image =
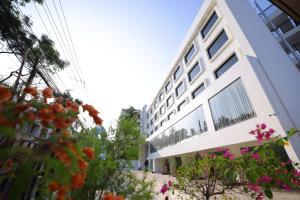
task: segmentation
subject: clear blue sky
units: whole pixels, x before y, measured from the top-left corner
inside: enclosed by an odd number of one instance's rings
[[[113,123],[118,118],[121,108],[126,108],[131,105],[137,108],[142,108],[144,104],[150,104],[169,71],[176,52],[180,45],[193,20],[202,4],[202,0],[95,0],[75,1],[61,0],[77,53],[88,92],[88,98],[86,98],[70,78],[71,77],[68,73],[72,74],[70,69],[65,72],[60,73],[66,87],[57,80],[59,87],[63,89],[68,88],[72,89],[73,96],[82,99],[87,103],[92,104],[100,111],[100,115],[104,120],[104,126],[106,127]],[[33,5],[32,4],[23,10],[32,17],[34,23],[33,30],[38,34],[47,33]],[[62,52],[54,33],[46,17],[43,7],[38,6],[38,9],[42,16],[58,49]],[[48,5],[59,27],[59,22],[55,12],[52,0],[47,0]],[[58,0],[54,0],[58,7]]]

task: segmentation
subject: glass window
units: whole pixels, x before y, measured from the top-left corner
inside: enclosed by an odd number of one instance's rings
[[[147,123],[147,129],[149,129],[149,123]]]
[[[212,27],[218,19],[218,17],[215,11],[214,11],[212,15],[211,14],[210,18],[204,26],[202,30],[201,31],[202,38],[205,38],[208,33],[211,29]]]
[[[210,99],[209,102],[210,107],[213,118],[215,129],[218,130],[241,122],[256,116],[256,114],[248,97],[245,90],[243,85],[241,79],[237,79],[236,81],[232,83]]]
[[[153,112],[153,109],[151,107],[150,112],[150,116]]]
[[[169,113],[167,118],[169,121],[174,114],[173,110],[171,113]]]
[[[176,91],[176,96],[180,96],[182,93],[183,95],[183,93],[185,90],[184,83],[182,82],[184,81],[180,82],[178,86],[177,85],[176,89],[175,93]]]
[[[224,62],[215,72],[216,79],[217,78],[218,78],[222,75],[233,65],[238,61],[238,59],[236,55],[237,54],[234,54]]]
[[[155,129],[153,130],[157,131],[158,130],[158,126],[155,126]]]
[[[186,104],[186,100],[183,101],[179,104],[177,108],[178,109],[178,113]]]
[[[173,99],[172,95],[170,95],[167,100],[166,102],[167,106],[168,107],[174,103],[174,99]]]
[[[165,106],[163,104],[160,108],[160,113],[161,115],[165,113]]]
[[[164,92],[161,92],[160,97],[159,95],[159,100],[162,101],[164,97]]]
[[[172,87],[171,83],[172,82],[168,81],[165,87],[166,92],[168,92]]]
[[[210,59],[211,58],[217,53],[217,52],[226,42],[228,39],[226,32],[223,30],[212,43],[208,48],[207,51]]]
[[[158,104],[157,100],[154,105],[154,108],[157,108]]]
[[[153,125],[153,119],[151,119],[150,122],[151,125]]]
[[[155,122],[158,118],[158,113],[155,113],[154,118]]]
[[[182,68],[179,66],[178,66],[173,75],[174,80],[177,80],[180,76],[182,73]]]
[[[160,122],[160,126],[164,126],[163,125],[165,122],[165,120],[163,120]]]
[[[189,48],[189,49],[187,53],[186,53],[184,57],[185,63],[188,63],[191,59],[195,53],[196,51],[194,44]]]
[[[150,152],[152,153],[165,147],[177,144],[177,143],[193,136],[196,135],[203,133],[207,131],[207,126],[202,106],[200,106],[170,126],[163,132],[150,141]]]
[[[192,80],[194,80],[194,79],[200,72],[201,71],[199,63],[197,62],[193,67],[188,73],[188,78],[190,83]]]
[[[149,119],[149,113],[147,113],[147,119]]]
[[[203,90],[204,92],[205,87],[204,83],[201,83],[192,93],[192,97],[193,99],[198,96],[198,95],[202,93]]]

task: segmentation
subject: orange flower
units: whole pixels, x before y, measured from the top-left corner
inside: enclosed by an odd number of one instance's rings
[[[59,188],[59,183],[55,181],[53,181],[49,183],[48,186],[48,190],[51,192],[57,191]]]
[[[67,153],[66,153],[61,149],[58,148],[53,151],[55,156],[66,165],[69,166],[71,165],[71,159],[68,155]]]
[[[52,98],[53,96],[53,90],[52,89],[48,87],[49,88],[46,88],[42,91],[44,98],[48,99],[46,98]]]
[[[18,104],[15,106],[15,110],[18,114],[19,113],[23,112],[30,107],[30,105],[28,104]]]
[[[52,109],[53,111],[58,113],[59,112],[63,112],[64,110],[64,108],[62,104],[58,103],[54,103],[52,106]]]
[[[85,170],[88,166],[88,163],[82,159],[79,159],[77,162],[78,165],[81,170]]]
[[[8,168],[12,168],[13,166],[13,160],[12,159],[8,159],[6,162],[6,164]]]
[[[95,123],[98,125],[102,125],[103,121],[100,117],[97,116],[93,118]]]
[[[12,95],[11,91],[8,89],[2,86],[0,86],[0,103],[5,102],[11,99]]]
[[[42,120],[46,120],[47,121],[52,120],[54,116],[53,117],[53,113],[51,109],[47,108],[43,108],[39,110],[38,115]]]
[[[73,102],[69,100],[67,100],[66,103],[66,107],[69,108],[72,106]]]
[[[37,91],[37,87],[32,87],[30,86],[26,88],[25,87],[24,92],[25,94],[29,94],[35,97],[37,96],[38,92]]]
[[[91,147],[86,147],[84,148],[83,149],[84,154],[90,159],[93,159],[94,155],[94,149]]]
[[[67,185],[61,185],[58,189],[58,194],[57,192],[58,197],[62,198],[63,196],[64,198],[67,193],[69,189]]]
[[[75,112],[79,112],[79,107],[77,103],[75,101],[73,104],[72,102],[71,108],[70,106],[71,110],[73,110]]]
[[[103,197],[102,200],[124,200],[126,199],[122,196],[121,195],[115,196],[113,194],[109,193]]]
[[[72,179],[71,186],[72,188],[77,189],[81,188],[84,184],[85,176],[86,175],[82,173],[78,173],[74,175],[73,175],[71,179]]]

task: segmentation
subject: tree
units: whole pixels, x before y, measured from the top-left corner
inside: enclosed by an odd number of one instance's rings
[[[27,87],[31,85],[33,80],[38,73],[46,83],[48,82],[43,75],[39,68],[44,68],[52,73],[58,70],[64,69],[69,63],[61,59],[59,52],[55,49],[53,41],[43,34],[39,39],[35,34],[30,31],[31,29],[32,23],[29,17],[25,15],[19,10],[19,6],[23,6],[27,3],[31,2],[31,0],[3,0],[0,5],[0,40],[6,42],[6,50],[1,53],[11,53],[15,55],[18,59],[22,60],[21,66],[18,70],[18,75],[14,85],[14,92],[16,94],[21,74],[22,75],[24,65],[26,65],[30,71],[29,76],[26,82],[25,86]],[[32,0],[32,2],[43,3],[43,0]],[[24,101],[24,93],[19,100],[20,101]]]
[[[235,157],[228,148],[217,148],[215,153],[203,155],[200,159],[194,160],[177,170],[176,177],[178,181],[176,188],[183,193],[187,194],[194,198],[207,200],[216,195],[222,195],[231,192],[241,192],[245,194],[249,194],[252,198],[259,200],[264,199],[264,197],[273,198],[272,188],[278,188],[283,189],[288,191],[292,189],[300,189],[300,177],[299,164],[290,160],[283,161],[281,157],[277,155],[275,149],[282,148],[287,145],[290,138],[296,133],[296,129],[287,130],[287,135],[283,137],[279,136],[273,137],[274,130],[271,128],[267,129],[266,124],[257,125],[256,129],[249,132],[256,137],[259,145],[253,148],[245,148],[241,149],[241,156]]]
[[[152,199],[153,183],[145,181],[145,177],[141,180],[137,178],[131,173],[129,171],[131,167],[131,160],[136,159],[138,152],[138,146],[141,141],[138,127],[133,119],[121,118],[118,122],[117,128],[111,128],[107,131],[98,132],[95,128],[82,133],[77,133],[78,139],[83,146],[88,145],[94,147],[97,159],[91,160],[88,170],[86,185],[81,190],[75,191],[72,195],[74,199],[94,199],[99,198],[100,200],[107,191],[113,192],[123,196],[129,199],[148,199]]]

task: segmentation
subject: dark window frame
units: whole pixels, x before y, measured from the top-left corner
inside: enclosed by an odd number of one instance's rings
[[[213,58],[226,43],[229,39],[229,38],[225,30],[226,29],[222,29],[222,30],[217,36],[210,44],[207,48],[206,50],[208,55],[209,59],[212,59],[212,56]],[[211,48],[216,44],[217,44],[218,40],[225,34],[226,38],[225,42],[212,54],[212,52],[210,52]]]
[[[181,106],[184,106],[186,104],[186,100],[183,100],[177,107],[178,112],[182,110],[183,107]]]
[[[192,43],[192,44],[189,48],[187,52],[185,53],[184,58],[185,64],[189,63],[192,59],[196,53],[197,49],[196,51],[196,47],[194,43]],[[193,49],[194,51],[192,55],[190,54],[192,51]]]
[[[183,70],[181,66],[179,65],[176,69],[173,74],[173,77],[174,81],[178,80],[179,77],[183,74]],[[180,70],[179,74],[176,73],[179,71],[177,70],[179,70]],[[177,74],[177,76],[175,75]]]
[[[187,73],[189,82],[193,82],[191,81],[195,80],[196,77],[200,74],[202,70],[201,69],[200,63],[197,61],[193,66],[189,72]],[[195,76],[194,76],[192,80],[190,75],[193,70],[196,69],[197,65],[199,69],[199,70]]]
[[[171,95],[167,98],[166,103],[167,107],[169,107],[174,104],[174,100],[172,95]],[[172,103],[169,104],[168,102],[170,98],[171,100],[172,98]]]
[[[216,23],[218,21],[219,17],[215,10],[214,10],[212,14],[208,17],[210,18],[208,19],[203,27],[200,32],[203,39],[207,36],[210,31]],[[213,17],[217,16],[216,17],[216,18]],[[210,23],[213,22],[212,24]],[[204,32],[205,30],[205,34]],[[209,29],[206,29],[207,28]]]
[[[205,85],[203,81],[199,86],[192,91],[192,99],[194,99],[199,95],[205,90]],[[201,88],[203,88],[201,92],[200,90],[200,93],[196,95],[195,96],[196,91],[197,91]]]
[[[175,93],[176,97],[178,97],[182,95],[185,91],[186,90],[185,86],[184,81],[181,81],[177,86],[175,89]],[[183,89],[181,93],[179,95],[178,91],[178,88],[182,86],[183,88]]]
[[[235,64],[239,61],[238,57],[237,57],[236,53],[234,53],[229,57],[214,71],[214,75],[217,80],[220,77]],[[223,69],[224,71],[224,69],[226,70],[221,73],[222,74],[218,74],[219,71]],[[235,63],[230,63],[232,60],[230,59],[234,59],[233,58],[237,59],[233,62]],[[227,65],[229,62],[230,64],[231,65]]]
[[[172,87],[172,85],[171,80],[169,80],[166,85],[165,88],[166,93],[170,91]],[[168,86],[170,85],[170,88],[168,90]]]

